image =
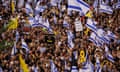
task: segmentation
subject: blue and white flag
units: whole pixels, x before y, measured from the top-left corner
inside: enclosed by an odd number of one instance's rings
[[[116,9],[120,9],[120,1],[119,1],[113,5],[113,8]]]
[[[105,44],[105,55],[108,60],[114,63],[115,62],[113,56],[110,54],[109,49]]]
[[[103,13],[102,12],[104,13],[111,14],[113,13],[113,12],[112,8],[109,6],[105,4],[100,4],[99,12]]]
[[[53,61],[54,60],[50,60],[50,62],[51,72],[58,72],[58,70]]]
[[[77,66],[72,66],[71,71],[72,72],[79,72]]]
[[[15,55],[17,52],[16,46],[16,42],[14,42],[14,45],[11,52],[11,55]]]
[[[70,26],[68,22],[64,19],[63,23],[63,27],[69,28]]]
[[[49,32],[53,32],[53,31],[49,23],[49,22],[48,18],[45,22],[44,20],[43,27],[46,28]]]
[[[33,13],[33,10],[30,4],[28,3],[25,4],[26,13],[28,14]]]
[[[97,46],[101,46],[102,44],[99,38],[96,34],[95,32],[92,32],[90,36],[89,40],[95,44]]]
[[[74,36],[72,32],[71,31],[67,31],[68,39],[68,46],[69,48],[73,48],[74,47],[74,43],[73,42]]]
[[[95,32],[97,31],[97,27],[96,26],[95,21],[94,21],[90,18],[88,18],[87,21],[86,26],[90,29]]]
[[[18,31],[16,31],[16,41],[17,43],[20,37],[20,35]]]
[[[116,39],[117,37],[115,34],[110,31],[107,31],[107,36],[111,39]]]
[[[85,2],[82,0],[68,0],[68,11],[75,10],[76,11],[83,12],[85,14],[90,10],[90,6]]]
[[[102,71],[100,64],[99,58],[97,56],[96,61],[96,65],[95,72],[102,72],[101,69]]]
[[[26,51],[27,53],[29,50],[29,48],[27,44],[24,40],[25,39],[21,39],[22,43],[22,49],[23,47]]]

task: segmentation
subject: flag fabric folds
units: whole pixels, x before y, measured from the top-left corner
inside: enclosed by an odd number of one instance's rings
[[[114,63],[115,62],[113,56],[110,54],[109,49],[105,44],[105,55],[108,60]]]
[[[25,62],[25,61],[22,57],[22,55],[19,55],[20,66],[21,66],[23,72],[29,72],[29,70],[26,63]]]
[[[76,11],[83,12],[85,15],[89,10],[89,5],[85,2],[81,0],[68,0],[68,11],[75,10]]]
[[[68,46],[69,48],[73,48],[74,46],[73,40],[74,36],[71,31],[69,31],[67,32],[68,38]]]
[[[96,61],[96,67],[95,72],[102,72],[101,69],[102,71],[100,64],[100,62],[97,56]]]
[[[27,53],[29,50],[29,48],[27,44],[24,40],[23,38],[22,40],[22,49],[23,47],[26,51]]]
[[[16,41],[17,43],[20,37],[20,35],[18,31],[16,31]]]
[[[17,17],[12,19],[11,18],[10,23],[9,21],[7,28],[8,26],[8,30],[12,29],[16,29],[18,26],[18,18]]]
[[[97,28],[95,22],[90,18],[88,18],[87,21],[86,26],[91,30],[95,32],[97,31]]]
[[[107,13],[108,14],[112,14],[113,12],[112,8],[109,6],[105,4],[100,4],[99,12]]]
[[[11,52],[11,55],[15,55],[17,52],[16,46],[16,42],[14,42],[14,45]]]
[[[58,72],[58,70],[53,61],[54,60],[50,60],[50,62],[51,72]]]

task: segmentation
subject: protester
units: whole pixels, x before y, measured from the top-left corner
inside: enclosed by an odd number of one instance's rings
[[[0,72],[119,72],[120,70],[120,26],[119,20],[120,14],[120,9],[119,5],[120,1],[114,0],[1,0],[0,3],[0,10],[1,8],[0,15]]]

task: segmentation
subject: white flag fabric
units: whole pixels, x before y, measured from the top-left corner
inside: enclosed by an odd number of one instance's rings
[[[99,12],[103,13],[102,12],[109,14],[112,14],[113,12],[112,8],[109,6],[105,4],[100,4]]]
[[[85,14],[90,10],[89,5],[85,2],[82,0],[68,0],[68,11],[75,10],[76,11],[83,12]]]
[[[27,53],[29,50],[29,48],[27,44],[24,40],[23,38],[22,40],[22,49],[23,47],[26,51]]]
[[[11,55],[15,55],[17,52],[16,46],[16,42],[14,42],[14,45],[11,52]]]
[[[30,4],[28,3],[25,4],[26,13],[28,14],[33,13],[33,10]]]
[[[53,61],[51,59],[50,62],[51,72],[58,72],[58,70]]]
[[[96,67],[95,72],[102,72],[101,69],[102,71],[100,64],[99,58],[97,56],[96,61]]]
[[[88,18],[87,21],[86,26],[90,29],[95,32],[97,31],[97,27],[96,26],[95,21],[94,21],[90,18]]]
[[[16,31],[16,41],[17,43],[20,37],[20,35],[18,31]]]
[[[68,46],[69,48],[73,48],[74,46],[73,40],[74,36],[71,31],[67,31],[68,39]]]
[[[115,62],[113,56],[110,54],[109,49],[105,44],[105,55],[108,60],[114,63]]]
[[[72,72],[78,72],[77,66],[72,66],[71,71]]]

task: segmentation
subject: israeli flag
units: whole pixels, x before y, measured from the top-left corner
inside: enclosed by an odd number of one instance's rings
[[[102,42],[99,38],[95,32],[92,32],[89,38],[89,40],[95,44],[97,46],[101,46],[102,44]]]
[[[71,71],[72,72],[79,72],[77,68],[77,66],[72,66]]]
[[[27,53],[29,51],[29,47],[28,46],[24,40],[25,39],[20,40],[22,41],[22,49],[23,47],[26,51]]]
[[[14,42],[14,45],[12,49],[11,55],[15,55],[17,52],[16,46],[16,42]]]
[[[68,11],[75,10],[76,11],[83,12],[85,14],[90,10],[90,6],[85,2],[82,0],[68,0]]]
[[[113,56],[110,54],[109,49],[105,44],[105,53],[106,51],[105,55],[108,60],[114,63],[115,62]]]
[[[97,56],[96,61],[96,67],[95,72],[102,72],[101,69],[102,71],[100,64],[100,62]]]
[[[90,29],[95,32],[97,31],[97,28],[95,22],[90,18],[88,18],[87,21],[86,26]]]
[[[111,39],[116,39],[117,36],[113,33],[111,31],[107,31],[107,36]]]
[[[16,41],[17,43],[20,37],[20,35],[18,31],[16,31]]]
[[[67,31],[68,39],[68,46],[69,48],[73,48],[74,46],[73,40],[74,36],[71,31]]]
[[[116,9],[120,9],[120,1],[119,1],[113,5],[113,8]]]
[[[48,18],[45,22],[44,20],[43,27],[46,28],[49,32],[53,32],[52,28],[50,26]]]
[[[63,23],[63,27],[69,28],[70,26],[68,22],[64,19]]]
[[[25,4],[26,13],[28,14],[33,13],[33,10],[30,4],[28,3]]]
[[[79,3],[83,13],[86,14],[90,9],[90,7],[85,1],[81,0],[77,0],[78,4]]]
[[[99,12],[103,13],[102,12],[109,14],[112,14],[113,12],[112,8],[109,6],[105,4],[100,4]]]
[[[50,62],[51,72],[58,72],[58,70],[53,61],[51,59]]]

